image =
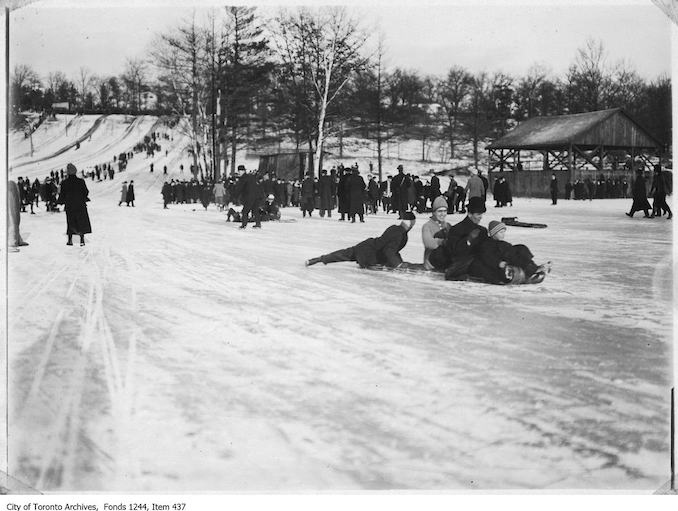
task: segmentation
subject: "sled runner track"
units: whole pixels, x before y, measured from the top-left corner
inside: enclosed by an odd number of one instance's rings
[[[25,399],[22,411],[19,415],[19,420],[23,418],[23,413],[31,407],[40,389],[47,365],[49,361],[58,331],[64,316],[64,308],[57,315],[52,324],[40,361],[36,370],[34,378],[28,393]]]
[[[39,408],[37,400],[45,383],[46,370],[54,356],[66,349],[74,352],[73,369],[59,392],[63,399],[53,401],[49,396],[41,397],[49,402],[59,402],[58,408],[51,412],[51,425],[45,438],[46,442],[40,450],[36,468],[37,474],[35,486],[39,489],[52,488],[75,488],[80,480],[79,472],[82,466],[83,447],[100,457],[104,456],[107,466],[112,461],[115,474],[129,473],[130,463],[134,464],[135,454],[131,448],[130,425],[134,381],[133,374],[136,364],[136,347],[137,331],[133,331],[128,342],[126,365],[121,366],[121,355],[105,316],[103,304],[106,283],[99,258],[103,258],[109,266],[110,250],[100,251],[90,249],[82,253],[83,267],[87,267],[87,287],[85,299],[70,305],[59,312],[53,324],[24,405],[18,416],[18,421],[28,420],[27,411]],[[112,420],[112,431],[109,435],[113,456],[89,436],[82,406],[86,395],[93,391],[92,380],[88,378],[93,365],[103,365],[103,373],[110,404],[109,414]],[[70,337],[76,344],[60,343],[61,348],[56,348],[59,329],[68,315],[68,309],[80,309],[79,332],[75,338]],[[136,290],[133,286],[131,304],[136,308]],[[125,260],[126,265],[130,265],[130,260]]]
[[[94,124],[82,135],[73,142],[65,146],[51,154],[37,159],[13,165],[13,168],[19,168],[27,165],[31,165],[40,162],[45,161],[60,155],[71,149],[86,139],[97,130],[107,115],[102,115],[94,121]]]
[[[51,284],[63,274],[67,272],[71,269],[72,265],[68,266],[64,266],[59,269],[52,269],[47,275],[37,282],[28,290],[24,294],[22,299],[17,301],[16,304],[12,304],[13,309],[20,311],[26,310],[26,307],[30,301],[34,300],[37,295],[42,291],[47,290]],[[10,325],[14,326],[20,318],[19,313],[10,319]],[[76,276],[69,287],[69,294],[78,278]]]

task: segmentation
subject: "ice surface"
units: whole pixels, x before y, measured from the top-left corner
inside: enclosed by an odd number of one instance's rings
[[[162,162],[170,162],[171,177],[178,177],[180,138],[174,151],[151,160],[138,153],[113,182],[88,182],[93,231],[84,248],[65,245],[65,214],[47,214],[41,204],[36,215],[22,214],[21,229],[31,245],[9,256],[9,474],[43,491],[283,491],[405,489],[658,489],[669,477],[669,399],[672,347],[672,223],[664,219],[626,218],[631,200],[551,201],[516,198],[514,208],[489,209],[482,223],[505,216],[546,223],[547,229],[508,228],[507,240],[529,245],[538,262],[553,261],[553,273],[539,286],[505,287],[443,281],[434,277],[361,270],[353,262],[305,268],[302,261],[379,234],[396,219],[393,215],[367,216],[365,224],[302,217],[297,209],[285,208],[282,216],[297,223],[266,223],[261,230],[239,230],[211,205],[206,212],[200,204],[161,206]],[[82,144],[79,165],[94,165],[139,141],[132,136],[105,151],[94,136],[90,148]],[[402,256],[413,263],[422,260],[421,227],[427,216],[421,214]],[[136,207],[117,207],[122,178],[136,183]],[[42,178],[50,166],[26,166],[17,174]],[[147,172],[152,160],[157,172]]]

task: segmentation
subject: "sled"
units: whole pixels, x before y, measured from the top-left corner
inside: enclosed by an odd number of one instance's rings
[[[525,222],[519,221],[518,222],[517,217],[502,217],[501,222],[508,226],[512,226],[532,228],[546,228],[547,226],[546,224]]]
[[[494,285],[504,285],[506,286],[538,284],[544,281],[547,274],[550,273],[551,266],[548,262],[547,265],[543,266],[537,276],[532,278],[526,278],[524,271],[518,267],[508,266],[511,280],[504,283],[499,283],[489,282],[479,278],[466,275],[450,280],[460,282],[471,282]],[[445,279],[444,272],[424,269],[423,264],[414,264],[410,263],[405,267],[393,268],[382,265],[376,265],[368,267],[367,270],[381,271],[385,271],[415,275],[423,275],[437,279]]]

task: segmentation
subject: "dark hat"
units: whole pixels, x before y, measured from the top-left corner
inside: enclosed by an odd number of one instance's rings
[[[69,175],[73,175],[77,174],[77,168],[72,163],[68,163],[67,166],[67,174]]]
[[[485,201],[480,197],[472,197],[469,199],[468,210],[469,213],[482,213],[486,212]]]
[[[246,170],[244,165],[238,165],[237,168],[238,171],[244,171]]]
[[[416,220],[416,217],[413,212],[409,211],[406,212],[402,214],[402,220],[406,220],[410,221],[412,220]]]

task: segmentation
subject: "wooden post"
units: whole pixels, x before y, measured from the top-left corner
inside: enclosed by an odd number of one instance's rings
[[[568,154],[568,166],[570,177],[571,183],[574,179],[575,175],[574,166],[575,160],[573,152],[573,148],[572,144],[570,144]]]
[[[503,172],[504,168],[504,150],[502,149],[500,149],[500,172]]]
[[[674,388],[671,388],[671,413],[670,428],[671,432],[670,447],[670,458],[671,478],[671,482],[670,486],[672,491],[675,491],[675,411]]]

